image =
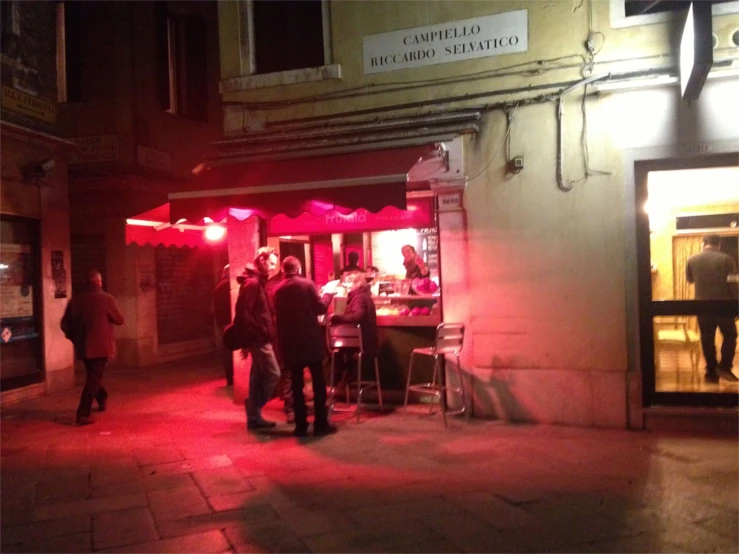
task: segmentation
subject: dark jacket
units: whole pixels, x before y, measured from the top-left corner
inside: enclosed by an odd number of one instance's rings
[[[253,265],[248,264],[243,275],[237,279],[241,284],[235,308],[234,318],[236,326],[244,332],[245,336],[244,343],[251,347],[261,346],[270,343],[274,337],[274,325],[272,313],[265,289],[268,277],[257,272]],[[236,322],[236,317],[241,320]]]
[[[325,335],[317,319],[318,315],[325,314],[333,296],[328,293],[321,298],[314,283],[300,276],[288,274],[275,293],[275,305],[278,341],[281,357],[286,366],[305,366],[322,361],[326,353]]]
[[[75,357],[80,360],[100,358],[111,358],[115,356],[116,346],[113,325],[124,325],[124,318],[113,296],[96,286],[88,285],[84,291],[74,295],[68,303],[63,317],[61,321],[61,327],[66,337],[74,343]]]
[[[356,264],[348,264],[342,268],[341,273],[342,275],[347,273],[356,272],[364,272],[363,268]]]
[[[231,315],[231,306],[230,283],[230,278],[223,278],[215,288],[213,293],[214,313],[214,317],[216,322],[219,326],[224,327],[232,322]]]
[[[361,326],[363,347],[366,354],[370,356],[376,356],[379,349],[379,345],[377,329],[376,309],[371,294],[369,286],[364,286],[349,292],[346,308],[344,314],[334,314],[331,319],[331,324],[358,324]]]

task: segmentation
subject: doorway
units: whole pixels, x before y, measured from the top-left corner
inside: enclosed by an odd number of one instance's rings
[[[718,383],[705,379],[706,364],[698,322],[699,315],[732,319],[739,315],[739,284],[727,283],[727,293],[720,299],[696,300],[694,286],[686,277],[687,259],[701,251],[705,235],[718,235],[720,250],[733,260],[734,274],[739,260],[739,173],[736,155],[719,155],[689,160],[662,160],[635,162],[637,245],[639,295],[639,323],[640,353],[643,381],[644,405],[739,406],[739,383],[721,378]],[[720,361],[723,336],[717,330],[715,343]],[[735,374],[739,358],[735,352],[734,361]]]

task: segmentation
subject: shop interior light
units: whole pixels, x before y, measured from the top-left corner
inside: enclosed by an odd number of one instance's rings
[[[210,241],[216,241],[220,240],[224,237],[226,233],[226,229],[221,225],[216,224],[212,224],[207,227],[204,232],[205,238]]]
[[[228,210],[229,215],[240,221],[243,221],[256,214],[255,210],[230,207]]]

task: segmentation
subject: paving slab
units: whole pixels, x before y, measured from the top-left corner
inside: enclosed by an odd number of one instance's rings
[[[736,438],[501,423],[496,421],[454,419],[446,430],[438,416],[420,417],[414,406],[410,414],[368,412],[359,424],[352,418],[338,418],[339,433],[328,437],[295,440],[277,398],[265,406],[265,417],[280,422],[272,433],[251,433],[246,430],[243,404],[235,403],[213,355],[154,367],[110,371],[104,380],[111,396],[106,413],[93,412],[94,424],[83,427],[72,425],[81,388],[0,408],[2,552],[676,552],[739,552],[739,451]]]

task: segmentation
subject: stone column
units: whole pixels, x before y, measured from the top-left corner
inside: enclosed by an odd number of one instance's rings
[[[230,269],[232,313],[235,313],[235,305],[238,295],[239,287],[235,278],[242,273],[246,264],[252,261],[260,245],[260,219],[254,216],[242,221],[229,215],[227,222],[228,257]],[[249,392],[248,387],[251,364],[251,359],[243,360],[240,351],[235,351],[234,356],[234,375],[233,398],[235,403],[242,405]]]

